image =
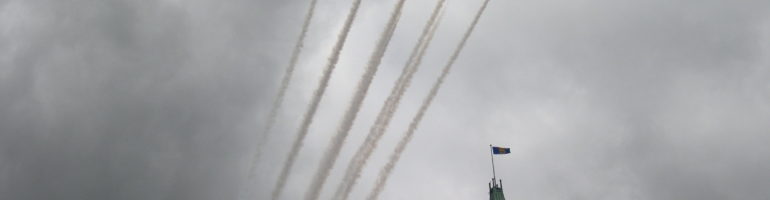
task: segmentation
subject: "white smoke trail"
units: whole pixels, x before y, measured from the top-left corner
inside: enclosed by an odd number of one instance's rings
[[[399,78],[396,82],[391,92],[377,117],[375,123],[371,128],[364,143],[358,150],[353,158],[350,162],[342,181],[335,192],[335,199],[347,199],[361,172],[366,162],[371,155],[381,137],[385,131],[400,101],[414,74],[421,63],[422,59],[438,25],[438,21],[442,12],[445,0],[439,0],[431,16],[425,26],[422,34],[411,54]]]
[[[275,123],[278,111],[282,104],[283,103],[285,94],[289,85],[300,54],[303,47],[305,38],[311,21],[313,17],[317,1],[318,0],[310,0],[310,4],[306,13],[300,33],[291,55],[288,67],[286,69],[277,94],[276,98],[275,98],[268,116],[268,118],[265,129],[257,141],[256,149],[249,168],[247,181],[244,185],[244,189],[241,190],[241,194],[244,195],[248,192],[243,190],[253,191],[247,187],[251,187],[254,182],[256,175],[256,167],[261,155],[262,151],[269,137],[272,128]],[[241,199],[246,199],[247,197],[242,195]],[[249,193],[249,197],[253,196]]]
[[[395,6],[385,28],[380,37],[374,51],[371,56],[366,69],[358,85],[351,103],[346,112],[336,134],[332,139],[331,144],[320,161],[320,165],[305,196],[306,200],[315,200],[319,198],[320,192],[331,170],[339,155],[345,139],[348,135],[350,130],[357,115],[366,96],[368,89],[386,51],[400,18],[405,0],[399,0]]]
[[[328,63],[324,69],[322,77],[319,82],[319,84],[314,93],[307,111],[304,116],[298,134],[293,142],[288,156],[280,173],[274,189],[271,196],[273,200],[278,200],[288,178],[288,174],[296,159],[297,154],[302,146],[302,142],[306,136],[310,125],[328,84],[331,74],[335,67],[339,59],[340,53],[344,45],[351,27],[361,3],[361,0],[354,0],[341,31],[333,48],[332,53],[328,59]]]
[[[489,0],[485,0],[483,4],[479,10],[470,26],[467,30],[458,46],[455,50],[446,66],[444,68],[441,75],[434,84],[413,120],[410,124],[406,133],[399,142],[395,150],[389,160],[381,171],[373,189],[368,196],[367,199],[372,200],[377,199],[379,195],[383,190],[388,178],[407,145],[411,140],[415,132],[425,113],[431,104],[441,86],[457,58],[464,47],[469,37],[473,31],[481,16],[488,4]]]

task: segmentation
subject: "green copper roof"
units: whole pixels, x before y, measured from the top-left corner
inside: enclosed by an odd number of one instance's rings
[[[502,181],[500,180],[499,184],[493,179],[490,185],[489,190],[489,199],[492,200],[505,200],[504,193],[502,187]]]

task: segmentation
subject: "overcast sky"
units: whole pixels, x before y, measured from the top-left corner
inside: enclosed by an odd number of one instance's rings
[[[770,0],[492,0],[476,29],[393,174],[380,199],[485,199],[491,174],[488,144],[509,147],[513,153],[496,157],[497,171],[508,199],[770,199]],[[115,200],[153,199],[186,200],[236,199],[266,118],[310,0],[0,0],[0,199]],[[364,0],[359,14],[282,198],[301,199],[340,121],[395,0]],[[351,0],[319,0],[308,38],[265,157],[259,165],[259,181],[253,189],[260,200],[268,198],[338,32]],[[450,0],[437,35],[383,140],[350,197],[359,200],[369,192],[378,173],[483,0]],[[341,155],[321,196],[329,199],[340,180],[345,166],[364,138],[391,89],[436,0],[408,0],[401,21]]]

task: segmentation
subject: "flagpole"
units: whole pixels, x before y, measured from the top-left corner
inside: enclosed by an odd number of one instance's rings
[[[494,156],[492,148],[492,146],[490,143],[490,150],[489,148],[492,163],[493,175],[493,181],[495,180],[496,176],[495,171],[494,160]]]

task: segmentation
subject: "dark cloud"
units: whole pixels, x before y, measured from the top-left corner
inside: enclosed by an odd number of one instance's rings
[[[2,76],[0,80],[0,171],[0,199],[219,199],[234,198],[240,174],[240,159],[256,125],[243,126],[256,121],[252,113],[264,111],[263,102],[269,100],[277,63],[283,62],[283,44],[276,41],[290,39],[279,34],[282,27],[267,20],[266,16],[285,17],[270,8],[281,8],[264,2],[233,2],[113,1],[6,1],[0,6],[3,17]]]
[[[381,197],[385,199],[462,199],[485,198],[489,175],[488,143],[512,147],[513,154],[497,157],[498,173],[509,199],[768,199],[770,148],[766,148],[770,129],[770,3],[765,1],[663,1],[620,1],[598,0],[509,1],[493,0],[402,158]],[[236,199],[261,125],[301,24],[307,1],[118,1],[0,0],[0,199]],[[301,198],[328,142],[341,117],[394,1],[365,1],[330,85],[289,181],[285,199]],[[266,199],[284,157],[332,43],[349,2],[321,1],[281,116],[268,154],[261,164],[256,194]],[[426,58],[380,146],[376,150],[351,198],[364,198],[376,175],[468,24],[481,1],[452,1]],[[407,1],[405,13],[339,159],[346,164],[376,116],[433,6],[434,1]],[[321,198],[327,198],[341,179],[342,167],[336,165]]]

